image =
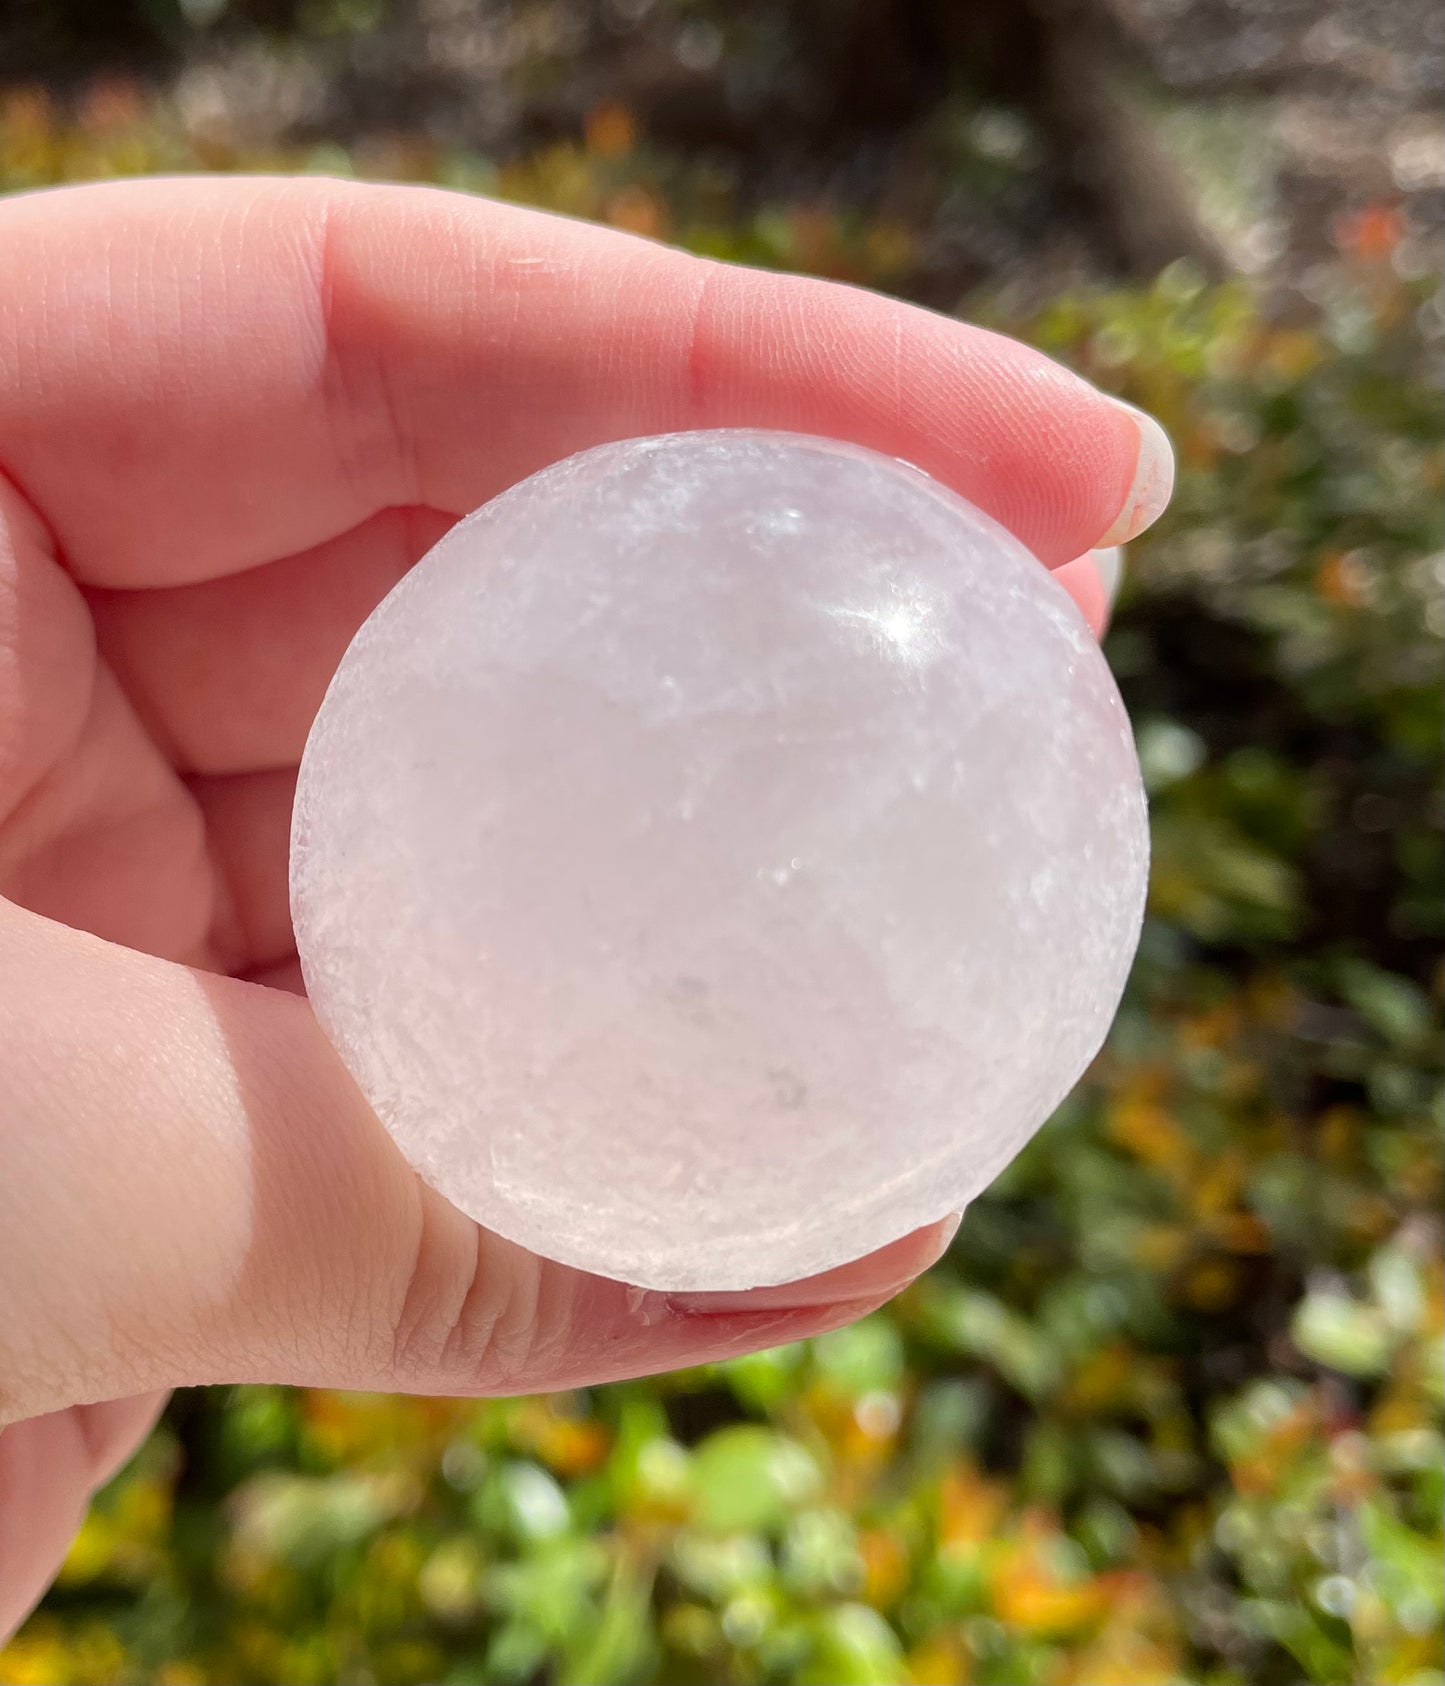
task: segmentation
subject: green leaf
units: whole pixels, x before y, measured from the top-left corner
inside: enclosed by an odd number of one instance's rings
[[[897,1686],[904,1680],[906,1666],[902,1647],[889,1625],[877,1612],[861,1604],[843,1604],[820,1614],[813,1626],[813,1651],[797,1678],[800,1686]]]
[[[1379,1309],[1330,1290],[1310,1293],[1297,1310],[1291,1326],[1292,1339],[1301,1352],[1320,1363],[1350,1375],[1365,1377],[1382,1373],[1396,1344],[1389,1324]]]
[[[1342,994],[1381,1035],[1394,1046],[1409,1048],[1431,1039],[1435,1029],[1435,1017],[1429,998],[1412,981],[1362,961],[1341,962],[1338,972]]]
[[[820,1372],[843,1391],[853,1396],[895,1388],[903,1377],[905,1362],[903,1345],[897,1330],[886,1317],[875,1315],[852,1325],[823,1335],[813,1342],[814,1358]]]
[[[761,1426],[739,1425],[714,1433],[695,1451],[693,1518],[703,1527],[718,1531],[779,1529],[791,1513],[811,1501],[821,1489],[821,1474],[813,1457],[798,1442]]]
[[[303,1568],[314,1568],[345,1547],[369,1538],[396,1511],[399,1495],[395,1485],[373,1476],[336,1474],[322,1480],[276,1472],[257,1476],[237,1494],[236,1538],[263,1556],[283,1559]]]
[[[571,1527],[571,1517],[566,1497],[553,1477],[539,1466],[523,1459],[507,1463],[490,1475],[475,1498],[475,1511],[484,1528],[520,1543],[536,1543],[561,1537]]]
[[[1359,1519],[1360,1532],[1371,1555],[1370,1578],[1382,1597],[1390,1604],[1407,1630],[1418,1635],[1430,1632],[1445,1612],[1445,1579],[1441,1573],[1441,1557],[1438,1536],[1432,1539],[1419,1534],[1378,1504],[1371,1501],[1362,1507]]]
[[[931,1303],[931,1321],[955,1349],[986,1360],[1017,1389],[1030,1398],[1042,1398],[1058,1384],[1060,1365],[1058,1355],[1051,1349],[1043,1333],[992,1295],[967,1288],[940,1289]]]

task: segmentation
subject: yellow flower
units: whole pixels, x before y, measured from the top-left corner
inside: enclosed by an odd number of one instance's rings
[[[931,1636],[915,1647],[908,1655],[908,1681],[914,1686],[968,1686],[972,1676],[971,1661],[968,1652],[953,1632],[943,1632]]]
[[[875,1608],[887,1608],[895,1602],[907,1586],[910,1567],[908,1551],[896,1533],[883,1528],[863,1530],[859,1535],[858,1546],[864,1569],[864,1595],[866,1602]]]
[[[987,1539],[993,1532],[1006,1507],[1007,1497],[1004,1487],[983,1478],[971,1464],[958,1463],[944,1477],[940,1491],[939,1538],[943,1546],[976,1545]]]

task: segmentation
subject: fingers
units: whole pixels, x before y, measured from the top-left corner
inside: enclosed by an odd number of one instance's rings
[[[0,1428],[0,1647],[17,1627],[58,1571],[92,1494],[128,1460],[154,1424],[166,1396],[148,1395],[58,1411]]]
[[[204,975],[96,940],[0,903],[0,1281],[0,1421],[170,1384],[257,1380],[440,1393],[544,1390],[690,1364],[821,1331],[882,1302],[937,1256],[952,1225],[936,1226],[794,1293],[711,1302],[647,1293],[547,1262],[482,1230],[416,1181],[340,1066],[304,1001],[283,992]]]
[[[124,692],[104,665],[87,664],[91,669],[83,684],[89,703],[68,754],[56,761],[7,815],[0,815],[0,893],[48,917],[165,955],[192,957],[198,950],[213,919],[213,880],[200,813],[178,776],[141,727]]]
[[[126,1464],[157,1423],[169,1396],[164,1391],[145,1394],[74,1407],[89,1456],[89,1480],[92,1490],[103,1486]]]
[[[149,728],[177,765],[189,771],[212,774],[295,766],[323,694],[350,640],[368,614],[452,523],[452,516],[428,509],[388,509],[322,546],[264,567],[164,591],[102,591],[89,594],[100,651],[113,667]]]
[[[42,522],[0,471],[0,825],[22,805],[57,762],[71,753],[90,712],[94,636],[83,596],[54,560]]]
[[[545,462],[607,438],[698,426],[761,425],[843,436],[916,462],[996,515],[1052,566],[1139,530],[1167,496],[1170,460],[1158,430],[1037,353],[1006,339],[853,289],[708,263],[610,231],[448,193],[326,181],[205,179],[117,184],[18,197],[0,210],[0,455],[48,523],[77,578],[114,588],[179,583],[226,574],[323,543],[392,505],[466,511]]]
[[[294,957],[295,944],[289,902],[289,841],[297,771],[293,768],[191,781],[191,792],[203,817],[220,888],[216,918],[211,928],[209,950],[220,970],[254,974]]]
[[[1054,570],[1054,578],[1072,597],[1096,638],[1102,638],[1108,626],[1123,567],[1123,551],[1118,545],[1094,550]]]
[[[297,766],[311,722],[345,649],[362,622],[403,575],[450,527],[453,517],[430,509],[391,509],[312,551],[258,569],[165,591],[100,591],[89,594],[100,648],[153,735],[180,768],[212,776]],[[1107,617],[1100,568],[1117,569],[1118,548],[1090,553],[1054,571],[1097,633]]]
[[[1054,577],[1072,597],[1094,635],[1101,638],[1108,621],[1110,599],[1095,553],[1089,553],[1070,562],[1054,571]]]
[[[39,1599],[54,1576],[84,1516],[93,1487],[89,1451],[78,1417],[71,1411],[60,1411],[0,1429],[0,1646]]]
[[[287,881],[290,818],[296,764],[325,685],[353,631],[448,518],[429,512],[390,511],[291,568],[283,565],[166,592],[100,593],[96,604],[101,647],[181,763],[207,765],[215,776],[193,778],[189,784],[221,885],[209,934],[208,963],[270,983],[294,981],[270,969],[291,955],[293,944]],[[1106,626],[1120,552],[1094,551],[1054,571],[1097,636]],[[197,898],[178,895],[174,872],[157,870],[158,852],[151,848],[134,859],[134,894],[106,908],[143,912],[162,899],[173,924]],[[63,911],[25,894],[18,878],[10,884],[15,899],[42,912]],[[182,945],[164,952],[191,956],[196,942],[192,912]],[[186,820],[180,800],[166,805],[174,828]],[[91,879],[64,879],[73,894]],[[102,836],[92,832],[86,847],[99,849]],[[0,866],[5,856],[4,830],[0,827]],[[232,765],[266,770],[230,772]]]
[[[130,697],[106,664],[96,659],[94,631],[83,597],[57,563],[44,527],[10,484],[0,474],[0,894],[51,918],[170,957],[196,960],[214,917],[214,875],[207,857],[201,812],[172,765],[138,719]]]
[[[1107,604],[1111,608],[1119,590],[1124,570],[1124,553],[1121,544],[1094,550],[1091,554],[1102,585]]]

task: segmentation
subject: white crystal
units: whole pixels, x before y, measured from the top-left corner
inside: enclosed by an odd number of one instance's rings
[[[828,440],[724,430],[631,441],[587,451],[516,486],[451,531],[369,618],[342,662],[314,725],[301,770],[293,829],[292,894],[298,946],[314,1009],[362,1090],[417,1171],[470,1216],[538,1253],[644,1286],[692,1291],[774,1283],[835,1266],[967,1204],[1017,1152],[1080,1075],[1108,1030],[1138,938],[1147,872],[1146,810],[1128,721],[1105,662],[1068,597],[1020,543],[970,505],[907,465]]]

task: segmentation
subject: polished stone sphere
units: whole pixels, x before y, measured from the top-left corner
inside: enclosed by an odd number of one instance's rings
[[[480,1223],[548,1257],[654,1289],[703,1291],[778,1282],[833,1267],[966,1205],[1022,1147],[1078,1079],[1108,1031],[1139,936],[1149,856],[1145,804],[1128,720],[1106,663],[1071,600],[1023,545],[971,505],[908,465],[834,441],[756,431],[714,431],[626,441],[583,452],[514,487],[454,528],[375,610],[344,657],[311,732],[300,774],[293,830],[292,899],[299,952],[314,1009],[362,1091],[419,1174]]]

